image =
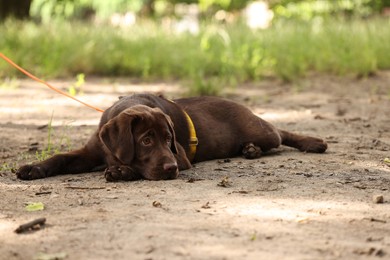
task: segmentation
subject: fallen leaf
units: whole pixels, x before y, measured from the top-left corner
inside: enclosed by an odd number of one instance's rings
[[[257,232],[254,232],[251,237],[250,240],[251,241],[255,241],[257,238]]]
[[[309,217],[298,217],[296,220],[297,223],[305,223],[309,222],[310,218],[309,220]]]
[[[28,202],[26,206],[25,207],[26,210],[30,212],[36,211],[40,211],[44,209],[44,204],[41,202]]]
[[[160,202],[156,201],[155,201],[151,204],[155,207],[161,208],[162,206],[162,204]]]
[[[39,254],[34,257],[34,260],[58,260],[65,259],[67,257],[67,253],[63,252],[59,252],[57,253],[50,254],[44,253],[37,253]]]
[[[216,185],[218,186],[228,188],[226,187],[230,187],[232,186],[232,182],[228,179],[230,178],[226,176]]]
[[[207,202],[207,203],[201,206],[201,208],[206,209],[212,208],[209,206],[209,202]]]

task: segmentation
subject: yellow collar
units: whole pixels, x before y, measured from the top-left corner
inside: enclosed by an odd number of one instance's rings
[[[189,145],[190,153],[188,157],[189,161],[192,162],[194,158],[196,153],[196,149],[198,144],[198,139],[196,135],[196,131],[193,123],[189,115],[183,110],[184,113],[186,117],[189,129],[190,134]]]

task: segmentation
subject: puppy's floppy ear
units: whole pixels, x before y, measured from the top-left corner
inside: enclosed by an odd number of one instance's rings
[[[99,135],[100,140],[110,153],[116,157],[123,165],[130,165],[134,158],[135,153],[134,138],[132,132],[132,127],[135,122],[135,120],[140,114],[136,111],[132,112],[130,109],[121,113],[112,119],[107,122],[100,130]]]
[[[178,154],[178,150],[176,142],[176,138],[174,129],[174,125],[170,117],[164,113],[165,118],[168,123],[168,126],[170,131],[172,135],[171,150],[174,154]]]

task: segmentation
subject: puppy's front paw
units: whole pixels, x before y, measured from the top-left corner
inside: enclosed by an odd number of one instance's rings
[[[47,177],[46,170],[42,167],[38,165],[26,165],[19,168],[16,173],[17,178],[24,180],[31,180],[36,179],[43,178]]]
[[[110,182],[119,181],[130,181],[140,179],[140,176],[136,174],[134,170],[130,167],[128,166],[122,165],[120,166],[111,166],[107,168],[106,169],[104,173],[106,180]]]

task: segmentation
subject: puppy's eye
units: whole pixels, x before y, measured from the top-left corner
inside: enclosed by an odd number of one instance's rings
[[[166,138],[166,141],[169,145],[172,141],[172,136],[168,135]]]
[[[142,140],[142,144],[146,146],[151,145],[152,141],[150,137],[146,137]]]

